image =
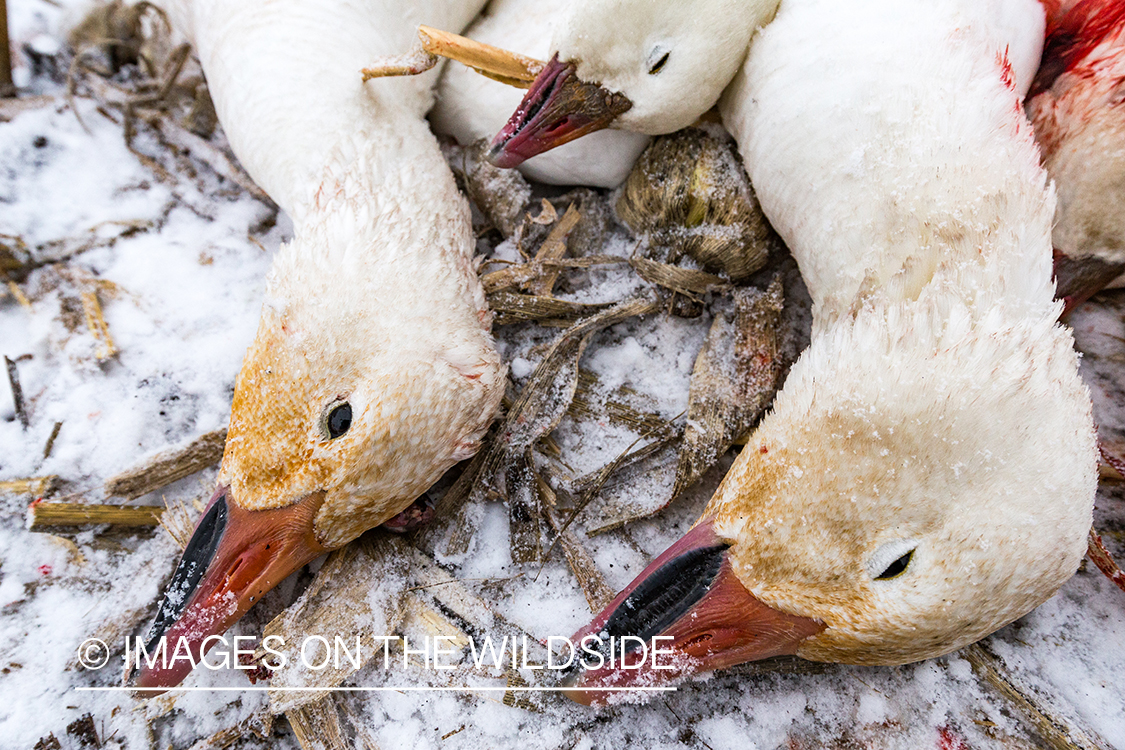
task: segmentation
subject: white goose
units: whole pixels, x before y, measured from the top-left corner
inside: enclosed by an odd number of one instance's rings
[[[678,675],[778,654],[854,664],[898,664],[945,654],[989,634],[1045,601],[1073,574],[1085,552],[1096,482],[1097,451],[1089,395],[1079,378],[1071,335],[1056,322],[1061,305],[1053,300],[1050,232],[1055,203],[1019,102],[1042,44],[1043,16],[1033,0],[878,0],[845,4],[831,0],[784,0],[775,21],[764,30],[720,108],[739,143],[762,206],[800,264],[815,303],[813,341],[695,527],[656,561],[572,641],[589,634],[673,637],[660,645],[681,657],[671,671],[590,669],[571,676],[576,700],[605,700],[587,689],[653,683]]]
[[[247,171],[294,220],[295,237],[279,251],[268,281],[260,328],[239,373],[218,490],[183,556],[149,637],[168,637],[170,655],[182,636],[197,658],[205,636],[223,632],[263,594],[300,566],[398,514],[453,464],[473,454],[497,407],[503,388],[503,371],[490,334],[490,318],[474,266],[469,211],[424,119],[436,75],[361,83],[360,70],[375,54],[394,52],[409,44],[419,22],[460,29],[476,14],[484,0],[405,3],[386,0],[242,0],[196,0],[169,8],[178,24],[194,42],[227,138]],[[165,688],[181,681],[191,665],[180,659],[167,668],[143,668],[135,684],[142,688]]]
[[[451,135],[463,144],[494,136],[503,126],[523,97],[523,91],[479,75],[461,64],[446,65],[437,89],[438,97],[429,117],[436,132]],[[649,142],[649,138],[639,133],[616,130],[604,130],[518,165],[520,171],[529,178],[549,184],[615,187],[624,181],[636,159]],[[486,10],[464,33],[469,38],[536,58],[548,58],[551,53],[551,36],[555,25],[572,7],[572,0],[492,0]]]
[[[644,3],[633,0],[572,0],[558,19],[548,53],[551,59],[493,143],[490,159],[499,166],[509,167],[582,136],[607,127],[651,135],[670,133],[688,126],[713,107],[743,62],[754,33],[773,17],[779,0],[714,0]]]

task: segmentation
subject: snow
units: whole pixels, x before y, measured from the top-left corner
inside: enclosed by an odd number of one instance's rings
[[[235,376],[257,324],[265,273],[290,224],[264,204],[197,163],[201,180],[162,182],[126,148],[121,128],[81,98],[69,109],[61,86],[17,56],[16,79],[31,92],[55,97],[0,126],[0,243],[17,236],[40,253],[63,253],[94,237],[102,240],[64,264],[44,266],[20,283],[30,311],[6,293],[0,300],[0,353],[16,360],[31,423],[24,431],[2,386],[0,397],[0,480],[54,474],[66,481],[63,491],[97,503],[105,480],[149,455],[225,425]],[[811,673],[758,675],[737,669],[689,682],[644,704],[589,710],[557,696],[542,697],[538,711],[503,705],[497,693],[387,692],[343,695],[345,725],[361,724],[379,748],[612,748],[943,747],[947,731],[975,748],[997,746],[994,734],[1027,738],[1027,723],[956,655],[898,668],[825,667]],[[89,712],[107,748],[188,747],[229,727],[255,721],[267,707],[266,693],[186,692],[142,702],[122,693],[77,692],[75,688],[119,684],[118,669],[74,669],[78,646],[89,636],[143,635],[179,550],[165,531],[126,533],[96,529],[65,537],[25,530],[26,496],[0,494],[0,747],[30,747],[50,733],[66,748],[79,746],[65,728]],[[1125,596],[1089,564],[1048,603],[987,640],[1009,670],[1064,716],[1099,734],[1111,746],[1125,748]],[[586,601],[557,550],[546,566],[513,564],[509,554],[507,508],[488,501],[470,509],[479,524],[467,553],[438,560],[503,618],[538,639],[573,633],[591,617]],[[639,393],[632,405],[670,420],[685,409],[692,363],[711,321],[708,313],[693,321],[656,316],[615,326],[594,338],[582,364],[598,376],[600,398],[625,385]],[[1072,319],[1103,438],[1125,440],[1125,294],[1112,292],[1078,309]],[[723,473],[721,467],[660,515],[588,539],[576,528],[610,587],[618,591],[694,521]],[[640,437],[617,425],[566,418],[555,435],[575,476],[598,469]],[[61,10],[45,0],[18,0],[9,5],[13,43],[49,52],[58,45]],[[515,324],[498,329],[499,343],[518,385],[524,383],[555,331]],[[606,265],[581,274],[567,298],[585,302],[615,301],[642,288],[628,269]],[[1112,553],[1125,558],[1123,485],[1105,484],[1094,517]],[[314,566],[276,589],[228,635],[253,634],[299,595],[318,567]],[[96,291],[120,354],[101,364],[81,314],[80,293]],[[182,480],[138,503],[185,502],[198,511],[214,489],[214,469]],[[610,488],[622,502],[654,503],[671,480],[641,472]],[[349,684],[424,685],[432,676],[418,670],[383,674],[381,664],[368,664]],[[196,671],[187,685],[249,687],[242,673]],[[279,720],[269,741],[247,736],[241,746],[297,747],[294,735]],[[49,458],[42,451],[55,422],[63,422]],[[618,236],[604,252],[625,255],[632,249]],[[127,631],[106,635],[104,622],[129,621]],[[504,243],[495,255],[516,260],[513,244]]]

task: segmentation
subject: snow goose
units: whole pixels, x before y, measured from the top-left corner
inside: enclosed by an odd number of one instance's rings
[[[1026,105],[1042,152],[1043,164],[1055,182],[1058,201],[1053,237],[1059,296],[1065,298],[1069,307],[1082,301],[1125,273],[1125,213],[1120,209],[1125,198],[1125,99],[1122,95],[1125,78],[1125,3],[1109,0],[1069,0],[1060,6],[1056,2],[1048,3],[1048,32],[1042,63]]]
[[[772,18],[779,0],[711,0],[688,3],[671,0],[645,4],[634,0],[572,0],[556,27],[550,47],[551,58],[491,146],[490,159],[498,166],[515,167],[526,159],[590,133],[608,127],[652,135],[670,133],[692,124],[714,105],[743,62],[753,33]]]
[[[637,669],[610,668],[593,657],[568,678],[575,698],[584,702],[606,700],[596,689],[641,685],[778,654],[852,664],[899,664],[945,654],[985,636],[1044,602],[1074,573],[1086,550],[1097,478],[1097,450],[1088,391],[1080,380],[1070,332],[1056,322],[1061,305],[1053,300],[1050,234],[1055,203],[1020,103],[1042,45],[1043,16],[1033,0],[877,0],[847,4],[829,0],[784,0],[775,21],[763,31],[720,107],[739,144],[764,210],[796,256],[815,302],[813,340],[696,525],[652,564],[572,640],[610,636],[669,637],[656,647],[671,651]],[[625,657],[635,667],[645,652],[638,647]]]
[[[194,42],[225,132],[244,167],[294,220],[294,238],[280,249],[269,277],[260,326],[237,379],[228,438],[216,491],[178,566],[149,635],[150,653],[164,636],[171,656],[183,642],[197,661],[206,636],[222,633],[265,593],[298,567],[395,516],[455,463],[473,454],[493,417],[503,390],[503,371],[490,334],[490,318],[474,266],[469,211],[424,119],[435,75],[362,84],[359,71],[374,53],[396,51],[409,43],[420,21],[461,29],[484,2],[430,2],[415,4],[377,0],[246,0],[236,3],[196,0],[169,9]],[[188,658],[142,668],[134,683],[138,688],[166,688],[180,682],[192,666]]]
[[[463,65],[447,65],[438,86],[436,103],[429,117],[437,132],[451,135],[464,144],[491,137],[501,129],[522,98],[524,91],[479,75]],[[576,184],[600,187],[615,187],[624,181],[633,163],[649,141],[648,137],[638,133],[616,130],[604,130],[579,141],[526,161],[519,166],[521,173],[534,180],[550,184]],[[487,9],[464,34],[474,40],[540,58],[549,57],[553,23],[563,16],[571,4],[568,0],[492,0]]]

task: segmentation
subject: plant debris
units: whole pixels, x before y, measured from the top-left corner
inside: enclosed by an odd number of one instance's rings
[[[531,187],[518,171],[495,167],[483,157],[488,147],[487,141],[482,140],[465,147],[447,142],[443,144],[443,151],[463,189],[491,227],[497,229],[505,239],[515,234],[520,227],[532,198]]]
[[[5,356],[4,357],[10,390],[16,415],[23,428],[26,430],[29,426],[29,419],[26,411],[22,387],[20,381],[16,362]]]
[[[696,360],[691,381],[686,425],[672,496],[678,495],[714,465],[720,456],[754,427],[772,400],[780,384],[779,377],[788,365],[781,360],[780,330],[783,301],[781,280],[776,277],[765,292],[742,288],[733,294],[733,312],[716,314],[707,339]]]
[[[38,498],[51,495],[58,478],[55,474],[47,476],[23,478],[0,481],[0,493],[27,494]]]
[[[406,54],[379,58],[370,66],[361,71],[364,82],[374,78],[390,76],[416,75],[432,69],[442,57],[458,61],[483,75],[496,81],[520,88],[528,88],[546,63],[452,33],[420,24],[418,31],[418,46]]]
[[[496,478],[502,465],[521,455],[537,440],[555,428],[569,407],[577,386],[579,360],[592,335],[602,329],[632,317],[648,314],[659,309],[659,303],[654,297],[629,299],[571,326],[557,338],[531,375],[510,409],[494,440],[481,451],[486,452],[476,490],[478,497],[490,489],[496,490]]]
[[[1109,750],[1109,745],[1092,730],[1081,728],[1073,721],[1066,718],[1046,700],[1009,673],[1001,660],[979,643],[975,643],[958,652],[968,660],[982,681],[998,693],[1029,722],[1036,732],[1051,750]]]
[[[96,358],[102,362],[115,356],[118,352],[105,320],[99,300],[95,291],[82,291],[81,296],[82,304],[85,315],[86,324],[91,333],[100,344],[95,354]]]
[[[1089,534],[1088,549],[1088,556],[1103,574],[1107,576],[1118,588],[1125,592],[1125,574],[1107,550],[1099,534],[1092,527]]]
[[[107,495],[135,499],[216,464],[221,460],[226,438],[226,429],[221,429],[203,435],[193,440],[181,449],[161,453],[153,457],[140,466],[129,470],[106,481],[105,490]]]
[[[716,137],[708,130],[690,128],[656,138],[640,156],[623,186],[616,208],[618,215],[636,234],[646,238],[659,257],[653,259],[675,264],[686,254],[707,268],[723,273],[734,282],[741,282],[764,266],[775,241],[773,231],[762,213],[730,137]]]
[[[270,688],[289,688],[298,687],[325,688],[338,686],[359,668],[346,658],[319,671],[303,668],[301,653],[305,636],[328,634],[339,637],[349,646],[358,639],[362,644],[360,666],[382,649],[375,637],[394,632],[402,621],[404,584],[395,572],[409,569],[409,557],[401,541],[374,533],[370,533],[330,555],[312,583],[297,601],[268,624],[263,631],[263,639],[276,634],[284,644],[276,648],[286,655],[286,664],[270,673]],[[270,693],[271,710],[275,713],[287,713],[306,706],[319,698],[319,693],[277,690]],[[375,598],[371,590],[373,581],[385,581]],[[380,609],[377,613],[372,608],[376,603]],[[267,653],[261,649],[259,658]]]
[[[45,527],[102,524],[121,526],[157,526],[164,511],[163,507],[110,505],[36,501],[28,507],[28,529],[34,531],[41,530]]]

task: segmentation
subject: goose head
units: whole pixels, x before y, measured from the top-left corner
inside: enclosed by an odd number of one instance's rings
[[[398,515],[454,464],[474,454],[497,408],[505,376],[488,331],[490,321],[469,256],[454,251],[423,261],[418,245],[452,244],[467,226],[463,201],[454,200],[452,217],[430,214],[427,222],[413,221],[406,203],[385,206],[390,222],[355,209],[354,196],[343,196],[334,209],[301,223],[294,241],[281,249],[270,276],[260,326],[237,378],[228,435],[217,489],[179,564],[148,637],[147,652],[154,653],[163,637],[169,656],[178,648],[198,661],[210,644],[207,639],[223,633],[269,590],[302,565]],[[179,683],[194,666],[191,658],[143,667],[133,682],[138,689],[163,689]],[[417,289],[418,276],[430,280],[426,290]],[[387,255],[408,261],[382,265]],[[395,190],[404,202],[413,194]],[[423,200],[412,210],[426,210]]]
[[[1050,597],[1075,571],[1085,551],[1096,479],[1089,398],[1076,373],[1069,334],[1049,319],[959,333],[955,313],[947,321],[894,319],[901,338],[888,326],[859,321],[822,335],[797,363],[773,410],[748,443],[696,525],[647,569],[571,641],[629,635],[662,649],[656,661],[638,646],[612,668],[591,657],[568,679],[572,697],[584,703],[605,701],[612,688],[645,685],[774,655],[796,655],[810,660],[867,665],[901,664],[949,653],[1011,622]]]
[[[552,56],[503,130],[494,139],[489,157],[497,166],[514,167],[524,160],[586,134],[608,127],[654,135],[672,132],[689,126],[713,106],[744,60],[753,32],[773,16],[777,0],[715,0],[693,3],[663,1],[653,4],[639,4],[630,0],[583,0],[574,3],[556,28],[551,47]]]

